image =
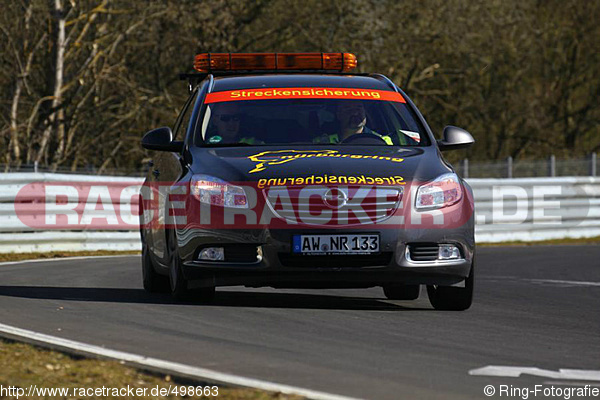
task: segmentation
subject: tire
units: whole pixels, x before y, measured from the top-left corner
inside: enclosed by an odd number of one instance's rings
[[[155,271],[148,247],[144,242],[142,250],[142,270],[143,286],[146,291],[150,293],[164,293],[169,291],[169,278],[160,274]]]
[[[430,285],[432,286],[427,286],[427,292],[431,304],[436,310],[459,311],[463,311],[469,308],[472,304],[474,285],[474,276],[475,262],[473,261],[469,275],[466,279],[464,287],[440,286]]]
[[[398,284],[396,285],[389,285],[383,286],[383,290],[386,297],[391,300],[414,300],[418,298],[420,293],[420,285],[408,285]]]
[[[171,253],[171,261],[169,271],[169,277],[171,293],[172,296],[175,300],[180,301],[191,300],[191,292],[188,288],[188,282],[184,277],[180,258],[176,249]]]
[[[210,286],[199,288],[193,290],[189,289],[187,280],[183,274],[182,262],[179,256],[177,246],[173,238],[172,237],[169,241],[171,260],[169,271],[169,278],[172,297],[177,301],[195,301],[203,303],[208,303],[214,298],[216,290],[215,291],[215,286]]]

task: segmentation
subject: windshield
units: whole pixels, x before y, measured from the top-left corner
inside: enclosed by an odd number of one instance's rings
[[[331,145],[425,146],[429,144],[427,135],[405,102],[376,100],[326,99],[303,98],[305,99],[249,100],[221,101],[206,104],[203,118],[196,135],[196,144],[203,146],[268,145],[288,144]]]

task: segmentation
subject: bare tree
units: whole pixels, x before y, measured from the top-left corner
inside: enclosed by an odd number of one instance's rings
[[[449,123],[470,129],[478,141],[468,155],[473,159],[524,158],[542,157],[551,152],[558,155],[581,155],[600,147],[600,75],[600,53],[595,39],[600,36],[600,3],[569,0],[540,2],[536,0],[492,0],[467,4],[462,0],[425,0],[418,4],[393,0],[308,0],[301,2],[293,0],[216,0],[198,3],[194,0],[166,0],[159,2],[132,2],[124,0],[12,0],[0,15],[0,87],[0,143],[5,164],[38,163],[54,169],[98,166],[101,171],[116,169],[139,170],[146,155],[138,143],[144,131],[153,127],[172,124],[187,94],[186,86],[177,80],[177,72],[190,72],[194,54],[203,51],[352,51],[358,55],[360,72],[384,72],[409,93],[423,111],[436,134]],[[455,152],[449,159],[464,157],[465,153]]]

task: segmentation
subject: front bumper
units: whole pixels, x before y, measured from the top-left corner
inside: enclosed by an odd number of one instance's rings
[[[362,288],[395,284],[421,284],[452,285],[463,281],[469,275],[475,247],[473,217],[459,228],[402,229],[358,230],[344,229],[310,230],[295,229],[215,230],[191,229],[177,229],[177,237],[184,275],[191,282],[190,286],[230,286],[241,285],[253,287],[269,286],[279,288]],[[292,237],[296,234],[330,234],[355,232],[378,233],[380,237],[380,253],[368,256],[306,256],[292,255]],[[236,245],[253,245],[260,248],[261,255],[255,262],[215,262],[198,260],[198,252],[203,246]],[[454,244],[460,248],[462,259],[456,260],[412,261],[407,255],[407,245],[420,243]]]

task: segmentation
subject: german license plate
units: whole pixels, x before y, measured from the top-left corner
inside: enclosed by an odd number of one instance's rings
[[[333,235],[293,235],[293,241],[292,252],[296,254],[319,255],[352,254],[369,254],[379,252],[379,235],[373,234],[335,234]]]

